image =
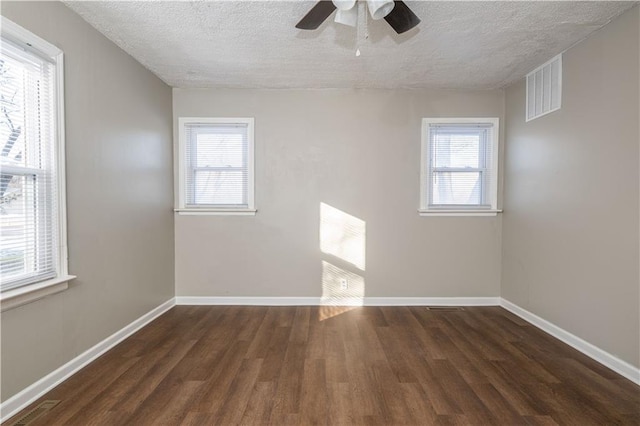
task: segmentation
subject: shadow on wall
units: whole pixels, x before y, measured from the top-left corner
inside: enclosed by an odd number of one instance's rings
[[[365,278],[361,275],[366,269],[366,222],[327,204],[320,202],[320,220],[319,229],[320,249],[322,253],[331,257],[333,262],[340,263],[342,268],[322,259],[322,295],[320,313],[320,320],[324,320],[351,310],[358,306],[362,306],[365,294]]]

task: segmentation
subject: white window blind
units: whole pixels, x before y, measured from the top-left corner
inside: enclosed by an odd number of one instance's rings
[[[248,210],[253,208],[253,161],[252,120],[221,122],[212,122],[183,119],[183,138],[184,172],[181,198],[186,209],[204,208],[226,210]]]
[[[3,37],[1,45],[0,64],[0,256],[0,289],[6,290],[57,277],[59,260],[58,222],[56,152],[56,130],[55,64],[36,54],[25,50]]]
[[[472,122],[468,119],[457,122],[452,119],[441,122],[426,119],[423,138],[422,210],[434,210],[438,209],[455,210],[469,209],[480,210],[495,210],[497,194],[497,120]]]

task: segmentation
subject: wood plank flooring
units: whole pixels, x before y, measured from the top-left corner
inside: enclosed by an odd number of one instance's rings
[[[462,424],[487,425],[573,425],[640,424],[640,387],[627,380],[499,307],[476,307],[455,311],[428,310],[424,307],[372,307],[350,308],[296,307],[177,306],[41,398],[63,400],[59,405],[31,425],[288,425],[439,425]]]

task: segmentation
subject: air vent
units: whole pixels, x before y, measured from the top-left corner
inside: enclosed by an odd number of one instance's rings
[[[562,82],[562,55],[558,55],[549,61],[528,74],[526,78],[526,121],[530,121],[537,118],[557,110],[561,108]]]
[[[463,311],[466,310],[462,307],[448,306],[431,306],[426,308],[428,309],[426,310],[441,312]]]
[[[27,413],[19,418],[15,423],[12,423],[12,426],[26,426],[30,424],[37,419],[45,414],[61,402],[60,400],[46,400],[39,404]]]

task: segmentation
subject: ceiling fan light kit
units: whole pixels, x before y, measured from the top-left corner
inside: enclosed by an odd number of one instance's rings
[[[356,0],[322,0],[317,2],[307,14],[296,24],[296,28],[306,30],[315,30],[337,9],[335,21],[342,24],[355,27],[357,23],[358,9]],[[372,19],[377,20],[384,19],[393,28],[396,33],[401,34],[417,26],[421,21],[403,1],[383,0],[360,0],[361,4],[366,4]]]
[[[346,10],[338,9],[334,21],[337,23],[353,27],[356,27],[358,18],[358,7],[353,7]]]
[[[352,9],[355,5],[356,4],[356,0],[332,0],[332,2],[339,11],[343,11]]]
[[[334,21],[337,23],[353,27],[356,27],[357,23],[358,15],[357,8],[354,8],[346,10],[342,10],[338,9]]]
[[[373,20],[379,20],[389,15],[393,9],[395,5],[394,0],[367,0],[368,9],[371,16]]]

